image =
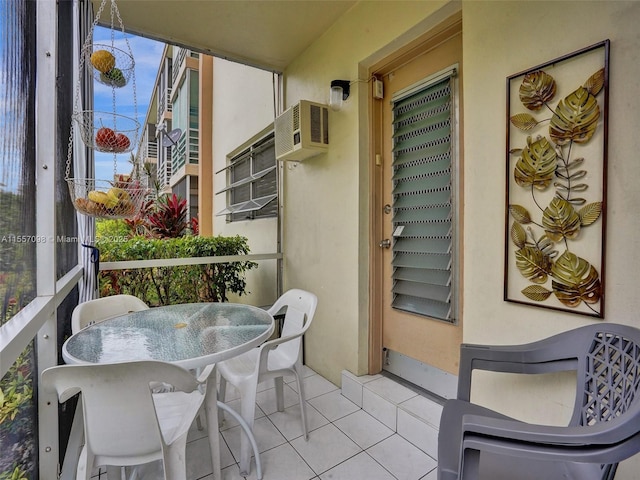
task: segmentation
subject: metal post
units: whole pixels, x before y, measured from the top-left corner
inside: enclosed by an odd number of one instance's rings
[[[36,2],[36,109],[36,214],[37,236],[46,240],[37,244],[37,293],[39,297],[56,295],[56,250],[55,246],[56,164],[54,152],[56,152],[56,127],[58,122],[56,108],[57,40],[57,2],[53,1]],[[58,403],[56,394],[40,390],[38,395],[39,435],[39,478],[43,480],[57,479],[59,467],[58,422]],[[56,316],[54,308],[36,337],[38,373],[37,382],[44,369],[57,363],[57,349]]]

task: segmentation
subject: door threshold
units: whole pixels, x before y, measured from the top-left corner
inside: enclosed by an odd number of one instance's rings
[[[407,380],[385,370],[383,370],[380,374],[407,388],[421,396],[426,398],[440,405],[444,405],[447,399],[441,396],[434,392],[428,390]]]
[[[424,390],[444,399],[449,399],[456,398],[457,394],[457,376],[390,349],[385,349],[386,353],[383,366],[383,372],[387,372],[396,376]]]

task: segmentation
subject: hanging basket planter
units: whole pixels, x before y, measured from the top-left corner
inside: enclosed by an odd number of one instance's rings
[[[125,87],[133,75],[135,63],[133,57],[127,52],[112,45],[102,44],[87,45],[83,50],[82,54],[85,58],[86,65],[91,65],[94,79],[98,82],[110,87],[119,88]]]
[[[144,186],[145,182],[140,180],[126,181],[111,181],[91,179],[79,179],[69,178],[67,182],[72,200],[76,209],[86,215],[99,218],[131,218],[138,214],[144,204],[148,189]]]
[[[137,145],[140,128],[139,122],[132,118],[122,115],[110,112],[102,112],[90,110],[73,113],[73,117],[78,124],[83,142],[89,147],[97,151],[107,153],[126,153],[131,151]]]
[[[149,190],[149,179],[145,176],[141,176],[142,167],[132,153],[133,168],[130,175],[117,174],[117,155],[130,152],[138,145],[140,128],[140,124],[137,119],[137,109],[136,86],[133,55],[115,0],[102,0],[91,28],[79,53],[78,79],[74,104],[65,175],[72,201],[77,211],[91,217],[116,219],[121,218],[132,218],[140,213]],[[74,145],[74,130],[76,136],[80,137],[85,146],[97,152],[113,154],[113,180],[104,180],[89,178],[75,178],[71,176]],[[108,112],[89,110],[81,110],[81,90],[83,73],[96,81],[111,88],[112,110]],[[93,32],[108,1],[111,5],[111,43],[93,43]],[[133,97],[133,118],[117,113],[117,96],[130,91]],[[126,45],[127,52],[116,47],[116,20],[122,35],[121,47]],[[86,175],[82,172],[79,177]],[[78,128],[74,128],[74,121]],[[82,167],[79,171],[84,172]]]

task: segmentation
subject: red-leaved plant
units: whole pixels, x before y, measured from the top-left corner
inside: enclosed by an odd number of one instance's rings
[[[156,210],[149,213],[147,218],[150,226],[151,233],[155,236],[161,238],[175,238],[183,235],[188,225],[187,220],[187,215],[186,200],[180,198],[174,193],[170,196],[166,195],[158,199],[156,206]]]

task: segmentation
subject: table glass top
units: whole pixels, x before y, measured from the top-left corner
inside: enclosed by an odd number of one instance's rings
[[[143,360],[158,360],[170,362],[182,362],[197,358],[207,357],[224,352],[230,352],[237,348],[258,341],[263,341],[270,333],[273,326],[273,319],[269,313],[259,308],[246,305],[226,303],[202,303],[198,304],[183,304],[152,308],[110,319],[88,327],[69,338],[62,349],[67,361],[72,360],[76,363],[100,363]]]

